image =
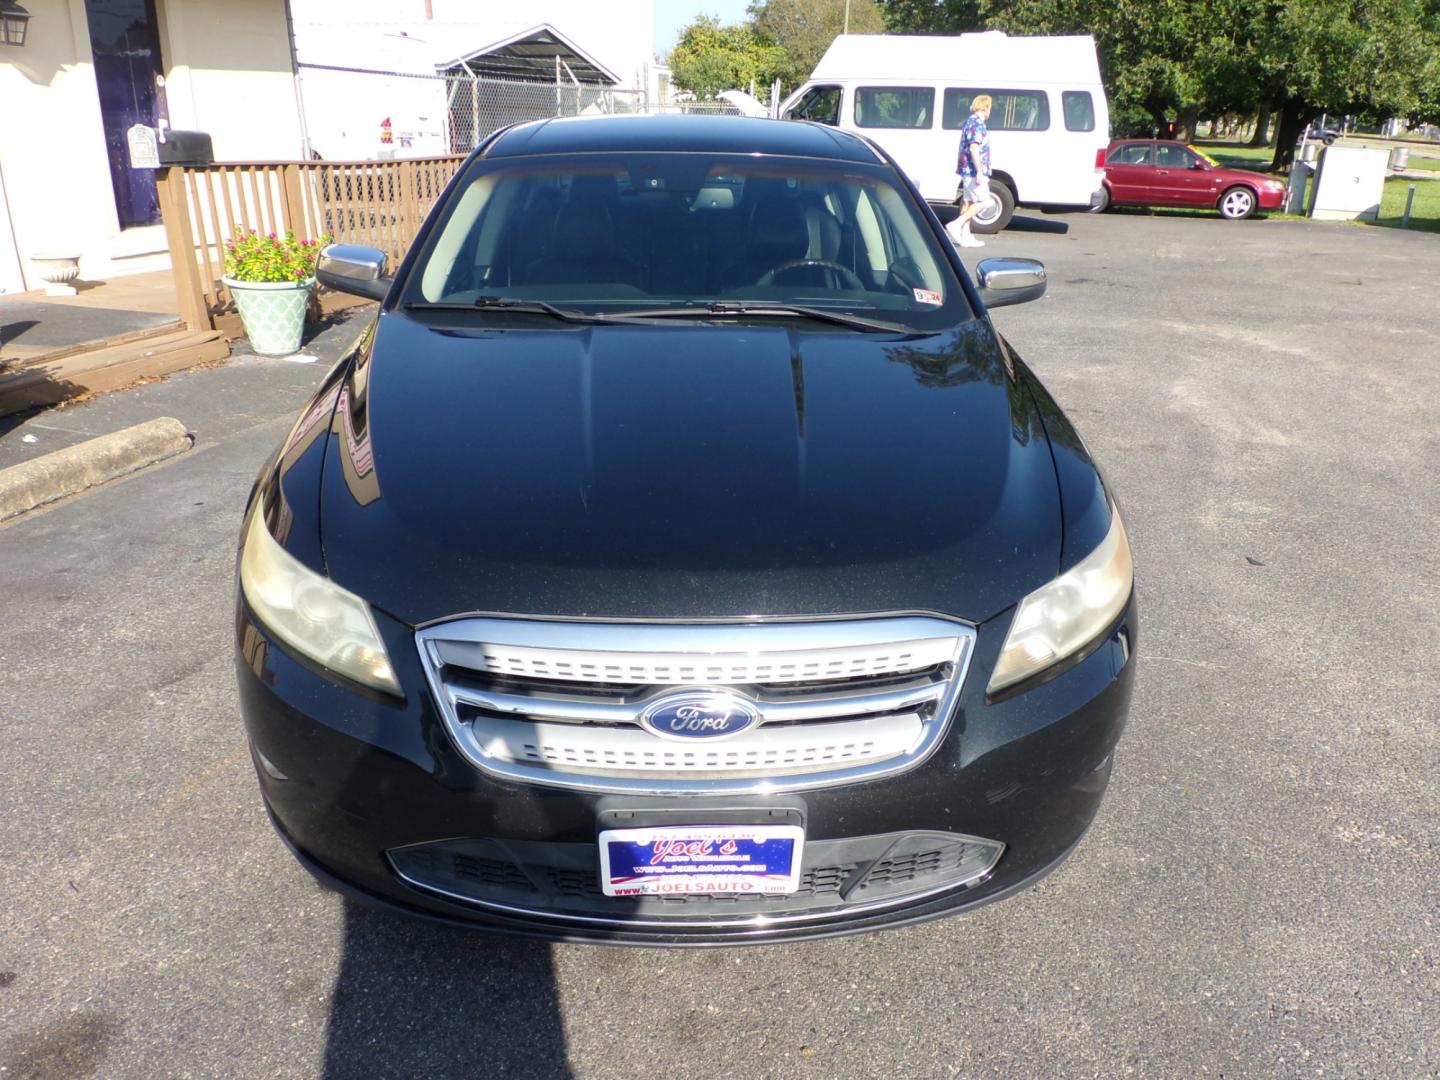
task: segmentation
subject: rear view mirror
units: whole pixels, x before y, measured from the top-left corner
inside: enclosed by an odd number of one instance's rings
[[[982,260],[975,269],[981,297],[987,308],[1018,304],[1037,299],[1046,292],[1047,276],[1043,264],[1037,260],[1001,257]]]
[[[385,275],[387,255],[378,249],[357,245],[333,244],[323,250],[317,262],[316,277],[321,284],[338,291],[374,300],[384,300],[394,279]]]

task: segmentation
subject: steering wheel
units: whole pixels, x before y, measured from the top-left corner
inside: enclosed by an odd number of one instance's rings
[[[865,285],[854,272],[839,263],[828,260],[807,258],[788,261],[769,270],[757,280],[756,287],[764,287],[773,284],[777,277],[793,269],[808,268],[819,268],[832,271],[839,275],[843,287],[857,291],[865,291]]]

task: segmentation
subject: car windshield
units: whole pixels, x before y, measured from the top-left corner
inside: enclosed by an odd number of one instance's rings
[[[1187,144],[1187,148],[1197,155],[1212,166],[1216,167],[1220,167],[1220,163],[1208,154],[1192,145]]]
[[[656,317],[693,309],[697,317],[742,316],[776,307],[822,309],[825,315],[847,314],[911,331],[932,331],[955,325],[972,315],[955,273],[942,254],[935,231],[889,169],[845,162],[699,153],[477,159],[457,185],[408,278],[401,302],[411,307],[476,305],[480,312],[561,309],[567,314]],[[814,320],[832,329],[845,322]]]

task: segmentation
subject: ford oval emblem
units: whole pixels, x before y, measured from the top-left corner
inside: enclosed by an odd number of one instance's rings
[[[662,697],[650,704],[640,716],[640,723],[653,733],[668,738],[685,740],[716,739],[738,734],[759,724],[762,717],[754,706],[740,697],[726,693],[710,691],[673,694]]]

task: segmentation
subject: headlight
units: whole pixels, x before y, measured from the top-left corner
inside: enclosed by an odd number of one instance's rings
[[[286,645],[329,669],[355,681],[396,695],[402,694],[367,603],[301,564],[272,539],[258,505],[252,514],[240,562],[240,579],[244,596],[258,619]]]
[[[1073,568],[1025,597],[1018,606],[987,691],[991,693],[1009,687],[1074,654],[1104,631],[1122,613],[1133,588],[1133,569],[1128,541],[1118,510],[1113,507],[1110,529],[1098,547]]]

